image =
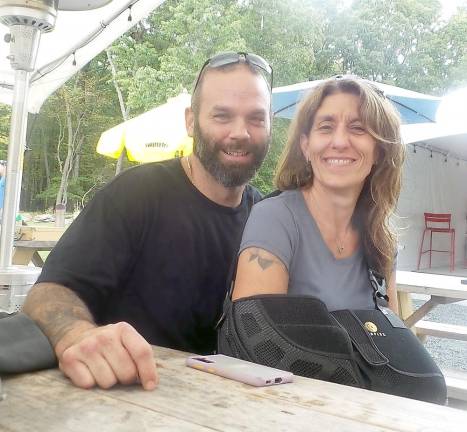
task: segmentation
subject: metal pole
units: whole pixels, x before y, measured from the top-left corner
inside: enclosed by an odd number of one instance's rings
[[[9,314],[20,310],[28,291],[35,282],[40,272],[40,268],[25,266],[12,266],[12,262],[16,215],[19,208],[27,124],[30,75],[34,69],[41,33],[40,29],[21,24],[10,25],[10,53],[8,57],[15,72],[15,81],[12,110],[7,166],[2,227],[0,238],[0,310]]]
[[[23,164],[28,112],[27,107],[27,100],[29,85],[30,72],[22,70],[15,70],[15,85],[12,108],[10,136],[9,140],[4,202],[0,243],[0,268],[4,268],[9,267],[12,263],[12,257],[16,216],[19,206],[21,187]]]

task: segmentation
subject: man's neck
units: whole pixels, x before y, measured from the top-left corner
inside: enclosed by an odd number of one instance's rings
[[[212,201],[220,205],[231,207],[237,207],[241,202],[245,185],[230,188],[226,187],[220,183],[206,170],[194,153],[191,155],[181,159],[182,166],[187,176],[194,186],[204,195]]]

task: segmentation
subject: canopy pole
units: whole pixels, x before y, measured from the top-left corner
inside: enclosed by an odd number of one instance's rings
[[[11,266],[12,262],[13,246],[15,230],[15,220],[19,205],[22,177],[23,164],[26,135],[28,110],[27,109],[27,99],[29,86],[30,72],[23,70],[15,70],[15,85],[12,108],[10,136],[8,148],[7,165],[2,223],[0,242],[0,268],[5,268]]]
[[[7,168],[5,180],[5,189],[1,231],[0,236],[0,271],[12,265],[12,261],[16,214],[19,208],[21,190],[22,174],[28,115],[28,101],[30,77],[35,65],[41,33],[40,29],[26,25],[19,24],[10,26],[10,53],[8,57],[12,67],[15,71],[15,81],[12,105],[12,111],[7,160]]]

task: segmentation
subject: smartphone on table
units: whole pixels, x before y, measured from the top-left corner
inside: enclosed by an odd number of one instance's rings
[[[199,356],[191,356],[187,358],[186,365],[193,368],[254,386],[268,386],[280,384],[289,383],[293,381],[293,373],[281,370],[220,354],[215,355]]]

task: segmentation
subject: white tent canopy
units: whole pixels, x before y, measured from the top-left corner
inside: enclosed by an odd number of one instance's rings
[[[467,248],[467,239],[464,235],[467,231],[467,125],[464,121],[449,123],[432,123],[403,125],[401,132],[404,143],[408,145],[406,161],[404,165],[403,184],[397,211],[398,217],[394,219],[395,226],[399,227],[398,234],[399,251],[397,264],[399,269],[412,270],[417,269],[418,254],[424,226],[423,212],[452,213],[452,226],[456,231],[455,254],[456,266],[462,266]],[[446,235],[434,235],[433,240],[434,249],[448,250],[450,237]],[[433,267],[447,267],[449,263],[449,254],[433,253]],[[422,260],[422,268],[428,267],[427,253]]]
[[[452,224],[456,232],[455,251],[456,266],[462,267],[467,239],[464,235],[467,231],[466,219],[467,211],[467,162],[436,152],[431,152],[428,148],[411,146],[408,150],[404,167],[402,191],[398,203],[397,216],[394,220],[395,225],[399,227],[398,234],[399,253],[398,258],[398,269],[409,270],[416,270],[417,266],[418,253],[424,225],[423,212],[452,213]],[[449,235],[433,235],[433,249],[444,250],[449,250]],[[433,267],[449,266],[449,254],[433,253]],[[425,254],[422,263],[422,268],[427,267],[427,254]],[[467,146],[467,140],[464,138],[464,146]]]
[[[449,125],[445,125],[438,123],[425,123],[423,124],[418,124],[402,125],[401,129],[401,133],[403,141],[406,145],[411,144],[431,150],[439,152],[454,158],[462,159],[467,161],[467,124]]]
[[[28,112],[37,113],[46,99],[73,75],[126,31],[160,5],[164,0],[114,0],[105,6],[98,9],[87,11],[58,11],[56,25],[54,30],[41,36],[35,71],[32,76],[28,101]],[[9,47],[3,37],[9,31],[7,26],[0,23],[0,102],[11,105],[12,101],[14,80],[14,73],[7,58]],[[128,21],[131,12],[132,21]],[[75,59],[76,65],[72,64]]]

